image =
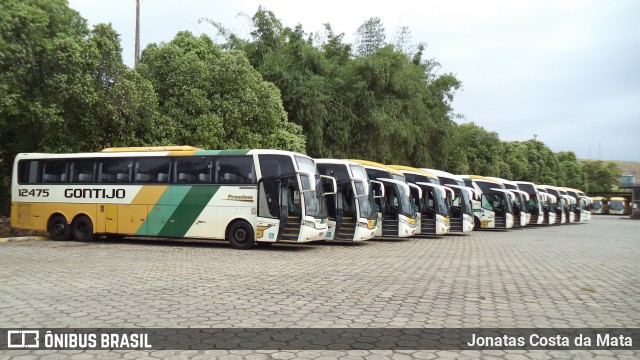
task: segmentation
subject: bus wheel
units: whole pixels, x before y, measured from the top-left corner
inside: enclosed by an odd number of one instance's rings
[[[233,248],[242,250],[249,249],[254,246],[255,242],[254,234],[253,228],[247,222],[243,221],[235,221],[229,228],[227,234],[227,239],[230,243]]]
[[[91,220],[86,216],[82,215],[77,217],[72,224],[72,234],[74,239],[78,241],[88,241],[92,240],[94,236],[93,231],[93,225]]]
[[[48,230],[52,239],[58,241],[65,241],[70,239],[71,233],[71,228],[68,223],[65,217],[61,215],[55,215],[50,218],[48,225]]]
[[[479,230],[481,226],[480,221],[478,218],[474,217],[474,226],[473,230]]]

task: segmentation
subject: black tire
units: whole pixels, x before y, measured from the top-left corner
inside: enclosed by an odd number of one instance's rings
[[[48,223],[48,230],[51,238],[56,241],[65,241],[70,239],[71,233],[71,227],[68,223],[65,217],[61,215],[55,215],[51,217]]]
[[[480,220],[476,217],[474,215],[474,226],[473,230],[476,231],[474,230],[479,230],[481,226]]]
[[[252,248],[255,244],[255,240],[254,231],[250,224],[244,221],[235,221],[229,228],[227,232],[227,239],[233,248],[238,249],[244,250]]]
[[[72,224],[72,230],[71,230],[73,238],[78,241],[88,241],[93,240],[94,236],[93,230],[93,226],[92,221],[86,216],[82,215],[77,217],[74,220]]]

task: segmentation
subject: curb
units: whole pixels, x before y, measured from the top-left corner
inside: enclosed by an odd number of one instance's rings
[[[0,243],[13,242],[20,242],[38,240],[47,240],[50,238],[43,236],[24,236],[20,237],[14,237],[0,238]]]

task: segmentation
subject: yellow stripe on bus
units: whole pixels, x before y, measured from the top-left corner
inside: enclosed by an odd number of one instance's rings
[[[168,188],[168,186],[164,185],[156,185],[148,186],[148,185],[142,187],[131,203],[133,205],[155,205]]]

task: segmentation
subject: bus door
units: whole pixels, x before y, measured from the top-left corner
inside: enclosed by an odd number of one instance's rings
[[[258,203],[256,241],[262,241],[273,242],[279,240],[297,241],[300,231],[302,216],[302,210],[298,182],[296,176],[291,176],[261,178],[258,183]]]
[[[405,237],[414,235],[416,230],[415,223],[415,209],[410,203],[410,195],[409,193],[411,188],[406,182],[392,179],[380,178],[376,180],[383,182],[385,189],[385,206],[383,212],[383,236]]]
[[[329,229],[327,233],[327,239],[331,240],[339,238],[343,239],[352,240],[356,225],[354,220],[358,217],[355,214],[355,198],[352,183],[349,181],[336,184],[337,192],[333,193],[333,186],[330,182],[323,181],[323,186],[324,194],[327,199],[327,205],[333,205],[327,208],[329,219]]]
[[[328,220],[327,240],[333,240],[338,229],[339,223],[339,219],[341,211],[341,195],[343,191],[343,187],[342,184],[338,184],[337,189],[337,193],[333,193],[328,183],[324,182],[323,181],[323,185],[325,204],[327,210]]]
[[[495,210],[496,227],[505,228],[509,228],[513,227],[514,218],[513,217],[513,210],[511,206],[511,201],[513,194],[511,191],[497,188],[491,188],[493,198],[494,212]]]
[[[495,228],[496,226],[495,222],[496,214],[494,210],[493,199],[493,195],[491,194],[482,193],[481,196],[480,227],[485,228]]]
[[[375,236],[377,237],[382,236],[382,226],[385,203],[386,194],[385,193],[385,187],[383,183],[375,180],[369,180],[370,184],[369,189],[371,197],[373,207],[377,217],[376,221],[376,225]]]
[[[525,226],[529,224],[531,220],[531,211],[529,205],[529,198],[530,200],[529,194],[524,191],[520,190],[513,190],[516,195],[520,200],[521,208],[520,210],[522,215],[524,219],[524,221],[521,220],[521,226]]]
[[[413,208],[416,215],[416,230],[415,234],[421,234],[421,223],[423,204],[423,192],[421,188],[417,185],[408,182],[410,189],[410,203]]]
[[[449,220],[445,212],[445,206],[443,196],[445,193],[444,188],[436,184],[421,182],[415,183],[422,188],[423,199],[422,206],[420,211],[422,215],[421,220],[421,234],[442,235],[450,230],[445,226],[449,225]],[[438,217],[441,217],[441,221],[442,225],[438,227]]]
[[[464,232],[469,231],[473,228],[473,212],[471,198],[473,194],[472,190],[464,186],[454,185],[447,185],[454,193],[451,210],[451,231],[460,231]]]

